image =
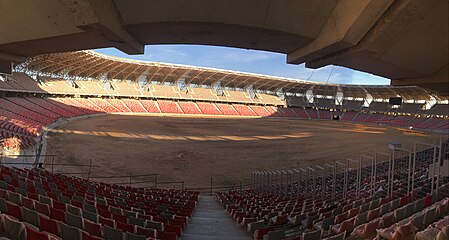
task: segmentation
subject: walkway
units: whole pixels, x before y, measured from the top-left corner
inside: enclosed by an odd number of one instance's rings
[[[200,195],[200,197],[194,212],[182,236],[182,240],[247,240],[251,239],[250,233],[245,232],[244,227],[238,227],[233,219],[228,215],[214,198],[213,196],[206,196]]]

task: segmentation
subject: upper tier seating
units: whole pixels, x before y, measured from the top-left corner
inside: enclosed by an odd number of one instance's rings
[[[201,112],[198,107],[197,107],[195,102],[179,102],[179,105],[183,112],[183,113],[188,114],[201,114]]]
[[[163,100],[158,100],[157,102],[160,108],[162,113],[172,113],[181,114],[183,113],[176,102]]]
[[[222,115],[222,112],[212,103],[200,102],[198,102],[196,103],[199,108],[203,114],[214,115]]]

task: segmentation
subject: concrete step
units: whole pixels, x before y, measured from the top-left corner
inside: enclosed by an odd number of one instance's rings
[[[251,239],[250,234],[245,232],[245,228],[237,226],[233,219],[229,216],[214,198],[210,196],[200,196],[200,197],[195,210],[182,236],[182,240],[244,240]]]

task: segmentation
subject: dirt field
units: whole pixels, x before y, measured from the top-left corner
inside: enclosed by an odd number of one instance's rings
[[[411,147],[414,141],[430,141],[436,137],[426,133],[397,128],[391,128],[369,125],[330,121],[280,119],[196,117],[125,115],[104,115],[65,123],[48,133],[48,154],[57,154],[56,163],[88,164],[91,158],[94,165],[101,166],[92,168],[92,176],[122,176],[158,173],[158,181],[185,181],[185,188],[210,186],[210,178],[214,179],[214,185],[238,185],[240,181],[248,184],[251,170],[274,169],[285,169],[359,157],[362,154],[372,155],[377,151],[387,151],[388,142],[398,142]],[[88,167],[55,167],[55,170],[63,172],[88,172]],[[107,182],[128,182],[129,178],[121,179],[96,179]],[[151,177],[135,177],[132,181],[143,181],[155,179]],[[181,184],[167,184],[160,187],[179,187]],[[147,187],[152,184],[139,184]]]

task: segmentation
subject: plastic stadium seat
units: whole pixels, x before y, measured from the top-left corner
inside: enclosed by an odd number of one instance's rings
[[[39,214],[35,211],[28,209],[24,207],[22,207],[23,217],[23,221],[27,223],[28,223],[37,227],[39,226]]]
[[[66,213],[60,210],[56,209],[52,207],[50,207],[50,218],[54,219],[59,221],[66,222]]]
[[[81,240],[81,230],[75,227],[69,226],[64,223],[61,222],[60,224],[61,228],[61,235],[62,239],[67,240]]]
[[[6,206],[8,215],[9,215],[19,220],[22,220],[23,218],[22,209],[17,205],[13,203],[7,202],[6,201]]]
[[[321,239],[322,231],[323,230],[316,230],[314,231],[306,232],[302,234],[302,240],[312,240]]]
[[[125,233],[126,232],[134,233],[135,232],[134,225],[123,223],[119,221],[116,221],[116,228],[121,230],[121,231]]]
[[[155,238],[157,233],[157,230],[153,229],[146,228],[138,226],[136,226],[136,234],[139,235],[143,235],[147,237]]]
[[[48,234],[44,233],[45,232],[40,232],[32,227],[27,225],[25,225],[26,235],[26,239],[29,240],[49,240],[49,238]]]
[[[147,237],[142,235],[138,235],[132,234],[128,232],[125,235],[125,240],[147,240]]]
[[[104,226],[103,233],[104,238],[110,240],[122,240],[123,238],[123,232],[118,229],[111,228],[108,226]]]
[[[102,237],[102,228],[101,224],[97,223],[95,223],[86,219],[84,219],[84,231],[85,231],[90,234],[89,235],[93,236]]]
[[[26,239],[25,232],[25,225],[22,223],[6,215],[0,215],[0,237],[7,237],[7,239],[15,239],[24,240]]]
[[[83,218],[80,216],[75,215],[68,213],[65,214],[66,218],[66,223],[70,226],[76,227],[80,229],[84,229],[83,222]]]
[[[48,205],[47,204],[43,204],[37,201],[36,200],[34,204],[35,206],[35,210],[38,212],[47,216],[50,216],[50,209]]]
[[[39,215],[39,223],[41,230],[55,235],[58,236],[60,236],[60,232],[59,228],[58,223],[56,220],[50,219],[42,215]]]
[[[112,228],[115,228],[115,221],[111,219],[107,218],[102,218],[104,217],[99,216],[99,223],[104,224],[102,225],[108,226]]]
[[[180,237],[182,232],[182,228],[180,226],[167,224],[165,225],[164,226],[164,232],[167,232],[174,233],[179,237]]]
[[[162,231],[157,231],[157,239],[166,240],[177,240],[177,235],[174,233],[170,233]]]
[[[373,236],[376,232],[376,230],[378,227],[380,219],[378,218],[379,219],[375,219],[365,224],[359,226],[355,228],[353,232],[357,235],[362,238],[368,238],[369,236]]]
[[[82,231],[81,236],[82,236],[82,240],[103,240],[103,238],[98,237],[90,235],[86,232]]]

